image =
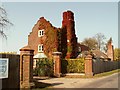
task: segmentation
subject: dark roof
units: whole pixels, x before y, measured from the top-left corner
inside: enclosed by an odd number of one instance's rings
[[[85,46],[87,45],[83,45],[79,43],[78,44],[79,49],[80,47],[81,52],[84,51],[89,51],[90,50],[89,47]]]
[[[77,58],[84,57],[86,57],[86,55],[90,54],[90,52],[92,53],[91,54],[93,57],[94,58],[107,59],[108,60],[109,59],[107,55],[108,54],[106,54],[103,52],[99,50],[93,50],[89,52],[89,51],[83,51],[79,54]]]
[[[89,51],[82,51],[77,57],[77,58],[86,57],[88,55]]]
[[[99,50],[92,50],[92,52],[95,58],[99,58],[108,59],[108,56],[103,52]]]

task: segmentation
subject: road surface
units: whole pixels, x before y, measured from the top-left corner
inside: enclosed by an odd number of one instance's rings
[[[118,81],[120,81],[120,73],[119,75],[119,79],[118,77],[118,73],[113,74],[111,75],[98,78],[85,78],[87,79],[83,78],[54,78],[39,80],[39,82],[41,82],[51,84],[52,84],[52,87],[55,88],[118,88],[119,85],[117,84],[120,84]]]
[[[119,85],[120,78],[120,74],[117,73],[106,77],[99,78],[94,81],[90,83],[85,84],[82,88],[118,88],[119,87],[118,83]]]

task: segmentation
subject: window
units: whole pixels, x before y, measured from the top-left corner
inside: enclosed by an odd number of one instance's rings
[[[38,52],[43,52],[43,44],[39,44],[38,47]]]
[[[81,47],[78,48],[79,52],[81,52]]]
[[[44,36],[44,30],[39,30],[38,33],[38,37]]]
[[[70,42],[68,39],[67,42]]]

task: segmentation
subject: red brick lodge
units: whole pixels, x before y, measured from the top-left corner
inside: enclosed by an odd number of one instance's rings
[[[75,28],[74,13],[71,11],[65,11],[64,13],[63,11],[63,14],[62,18],[63,16],[62,24],[61,28],[57,28],[55,27],[48,21],[43,17],[40,18],[37,22],[32,29],[32,31],[28,36],[28,46],[32,49],[34,50],[34,58],[38,57],[42,58],[43,57],[51,58],[52,57],[52,53],[55,52],[62,52],[62,58],[77,58],[80,53],[80,52],[85,51],[89,51],[89,48],[87,46],[79,44],[77,41],[77,38],[75,32]],[[113,60],[113,47],[111,43],[111,41],[108,46],[108,51],[106,55]]]
[[[65,11],[67,12],[63,12],[62,28],[61,26],[61,28],[57,28],[53,26],[52,25],[52,24],[43,17],[40,18],[34,26],[31,33],[28,36],[28,44],[31,48],[32,49],[36,50],[34,51],[34,55],[36,55],[38,53],[44,53],[47,57],[51,57],[52,56],[52,52],[58,51],[63,53],[62,54],[63,58],[76,58],[78,54],[78,47],[79,45],[77,43],[77,38],[75,32],[75,28],[74,13],[70,11]]]

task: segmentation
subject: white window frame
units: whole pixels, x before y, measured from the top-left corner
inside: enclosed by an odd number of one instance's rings
[[[44,36],[44,30],[42,29],[43,30],[39,30],[38,33],[38,37],[40,37]]]
[[[79,51],[81,52],[82,51],[81,47],[78,47]]]
[[[38,52],[43,52],[43,44],[39,44],[38,47]]]

